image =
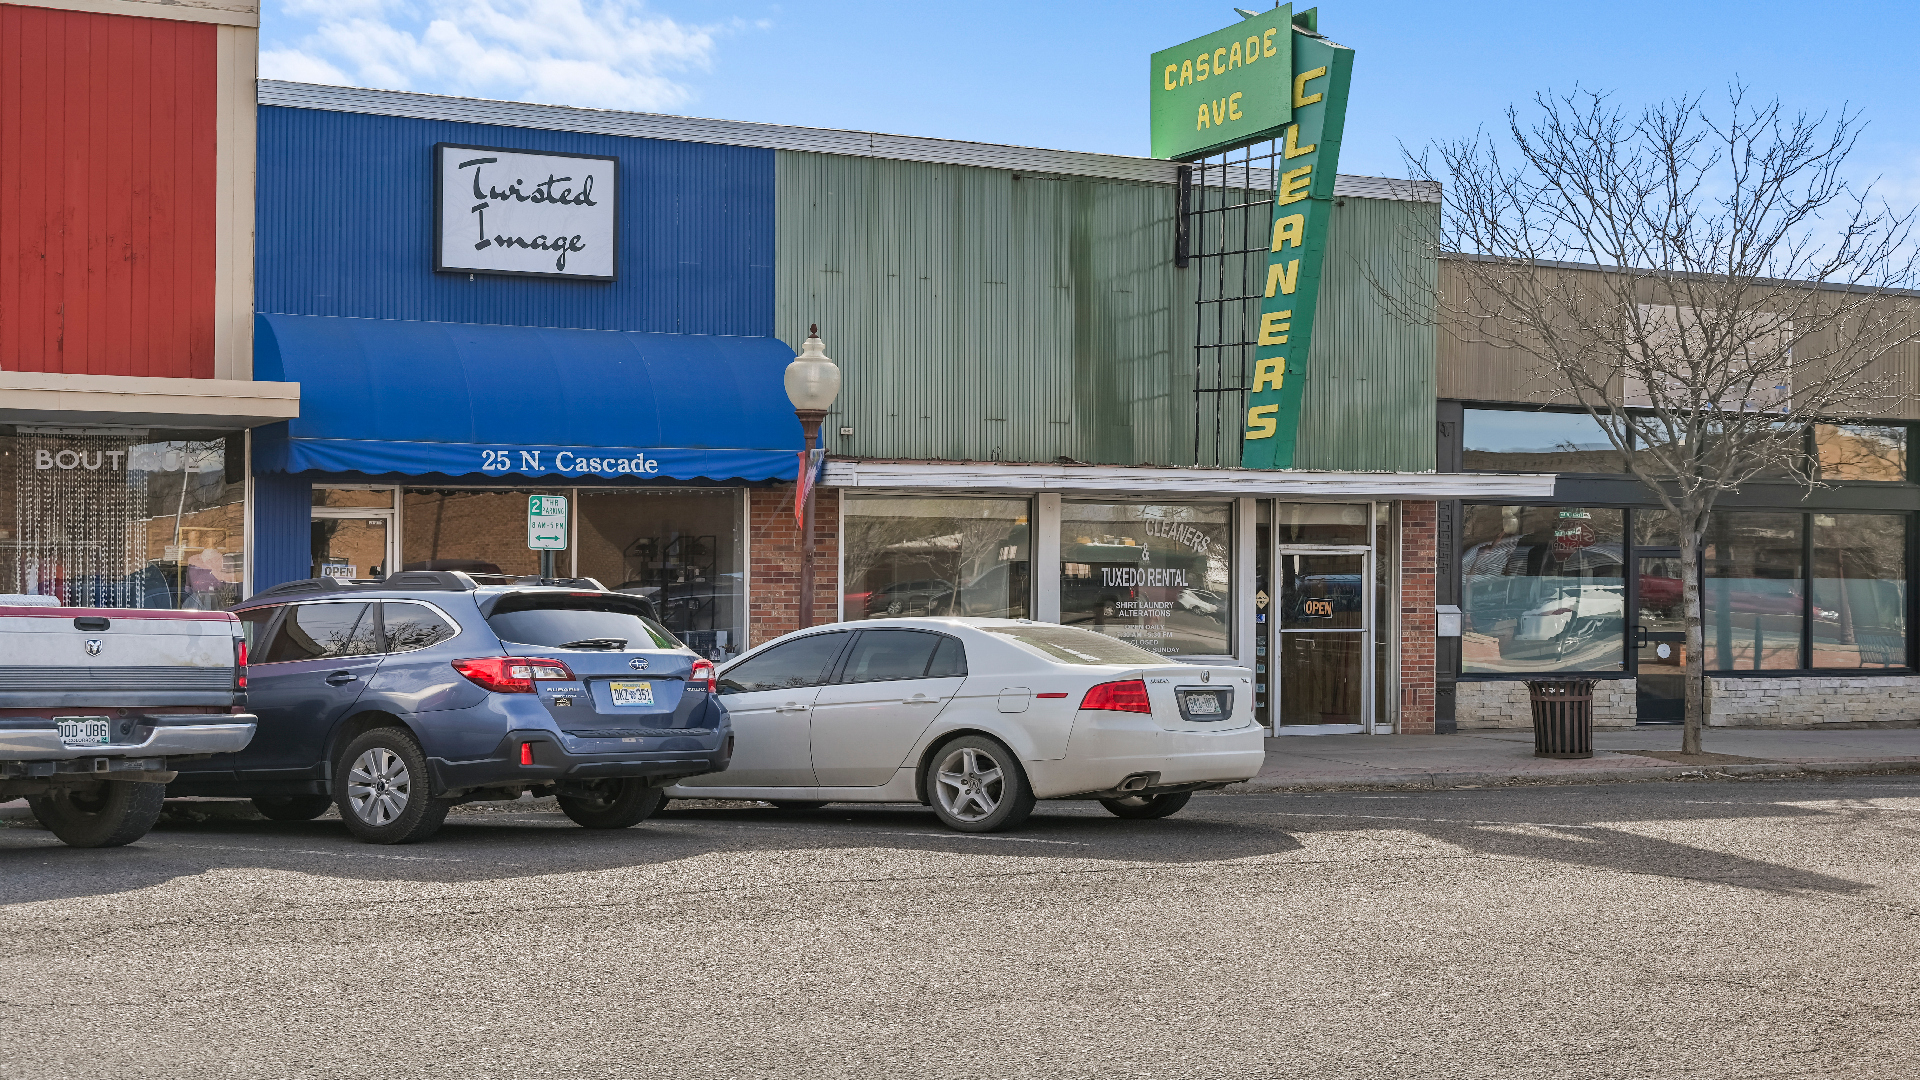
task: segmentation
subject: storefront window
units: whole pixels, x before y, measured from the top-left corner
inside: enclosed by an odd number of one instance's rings
[[[72,434],[24,429],[0,436],[0,592],[58,596],[66,605],[219,610],[239,601],[244,576],[244,495],[243,436],[175,440],[146,432]]]
[[[1465,616],[1461,646],[1463,671],[1489,673],[1619,670],[1624,665],[1625,590],[1622,511],[1577,507],[1468,505],[1463,512],[1462,607]]]
[[[529,494],[566,493],[459,489],[408,489],[403,493],[402,570],[454,570],[478,574],[535,575],[540,572],[540,552],[527,548],[527,501]],[[559,552],[562,572],[567,568],[567,552]],[[316,535],[315,556],[322,550]],[[342,496],[369,494],[341,492]]]
[[[1365,504],[1278,503],[1275,508],[1277,544],[1367,545],[1370,541],[1368,521],[1369,506]]]
[[[1907,520],[1906,515],[1816,514],[1812,516],[1814,572],[1813,585],[1812,666],[1818,668],[1893,668],[1906,666],[1906,542]]]
[[[882,497],[849,496],[845,503],[844,560],[844,617],[850,620],[921,615],[952,615],[1010,618],[1030,617],[1030,584],[1029,502],[1021,499]]]
[[[1906,445],[1907,429],[1904,425],[1820,424],[1813,427],[1816,458],[1820,479],[1828,480],[1902,481],[1907,479]]]
[[[1061,563],[1061,622],[1103,632],[1163,656],[1230,655],[1233,600],[1231,593],[1231,504],[1067,503],[1062,506]]]
[[[1462,468],[1467,472],[1586,473],[1624,473],[1624,459],[1595,419],[1587,413],[1470,409],[1464,411]]]
[[[597,579],[610,588],[652,597],[664,625],[689,646],[715,660],[727,660],[743,651],[745,614],[742,566],[740,560],[740,493],[729,489],[653,491],[579,489],[575,519],[579,574]]]
[[[1804,619],[1803,544],[1802,533],[1804,514],[1716,513],[1709,520],[1703,546],[1705,666],[1710,670],[1752,670],[1793,669],[1801,667],[1801,636]]]

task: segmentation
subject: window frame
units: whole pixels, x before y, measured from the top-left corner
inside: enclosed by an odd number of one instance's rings
[[[428,601],[410,598],[383,598],[376,602],[380,605],[379,624],[382,650],[379,655],[401,655],[437,647],[457,639],[466,631],[460,622],[444,610]],[[454,630],[448,637],[429,645],[405,649],[393,649],[393,641],[386,624],[386,606],[391,605],[416,605],[428,609]]]
[[[295,609],[303,607],[316,607],[325,605],[358,604],[364,607],[377,609],[381,602],[376,598],[360,598],[344,597],[293,601],[282,605],[281,615],[274,621],[270,639],[277,641],[287,619]],[[321,660],[352,660],[386,655],[384,649],[386,644],[383,620],[376,611],[376,629],[378,650],[372,653],[335,656],[304,657],[299,659],[262,661],[259,666],[311,662]],[[249,667],[257,666],[251,661],[251,650]]]
[[[800,687],[789,687],[784,689],[818,688],[833,684],[833,679],[846,655],[852,640],[860,631],[843,626],[824,627],[816,632],[770,642],[727,664],[724,670],[718,673],[718,694],[723,696],[729,693],[725,688],[728,677],[735,671],[783,647],[813,638],[840,635],[847,639],[841,643],[840,649],[823,668],[823,677],[820,682]],[[769,690],[740,690],[735,693],[761,693]]]
[[[1758,679],[1818,676],[1889,677],[1920,674],[1920,633],[1916,633],[1916,621],[1920,621],[1920,596],[1913,585],[1920,564],[1920,511],[1899,508],[1742,506],[1715,509],[1718,514],[1788,514],[1801,516],[1801,626],[1798,667],[1770,669],[1706,669],[1707,677]],[[1862,515],[1905,519],[1905,666],[1875,668],[1809,667],[1813,654],[1813,572],[1815,567],[1812,516],[1818,514],[1834,516]],[[1623,547],[1627,568],[1626,580],[1629,617],[1639,609],[1639,581],[1634,569],[1639,558],[1679,552],[1674,545],[1648,545],[1635,542],[1635,514],[1661,512],[1660,506],[1569,500],[1504,502],[1462,500],[1462,518],[1467,506],[1593,507],[1625,511]],[[1639,673],[1634,641],[1634,618],[1623,619],[1625,664],[1619,670],[1573,670],[1546,672],[1467,672],[1459,655],[1454,658],[1454,680],[1468,682],[1521,681],[1540,678],[1581,678],[1608,680],[1636,678]],[[1705,623],[1705,559],[1701,559],[1698,584],[1702,601],[1703,635],[1709,631]],[[1457,575],[1463,550],[1457,541],[1450,555]],[[1884,486],[1892,481],[1840,481]]]
[[[935,676],[927,674],[938,653],[942,641],[936,641],[934,651],[929,655],[926,667],[919,675],[896,678],[851,681],[846,678],[846,669],[865,636],[870,633],[903,633],[924,634],[938,639],[955,641],[960,645],[963,668],[967,662],[964,642],[954,635],[922,627],[867,627],[852,631],[856,637],[836,658],[831,669],[831,677],[824,685],[861,685],[931,678],[964,678],[967,674]]]

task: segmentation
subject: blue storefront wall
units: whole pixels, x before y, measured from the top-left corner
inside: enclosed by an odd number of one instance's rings
[[[772,150],[298,108],[262,107],[258,119],[256,310],[263,315],[468,325],[445,330],[468,339],[499,327],[503,341],[528,329],[617,331],[643,335],[685,335],[686,346],[654,349],[706,373],[738,356],[753,370],[733,373],[741,391],[780,400],[731,410],[754,424],[733,423],[717,413],[731,388],[711,402],[714,437],[697,441],[660,423],[625,423],[636,395],[605,386],[603,416],[583,425],[579,409],[555,409],[551,432],[532,427],[520,434],[537,445],[592,451],[602,443],[627,451],[666,436],[679,445],[712,448],[712,461],[740,459],[739,450],[781,450],[780,467],[790,481],[800,433],[767,352],[774,339],[775,154]],[[439,141],[541,152],[615,156],[619,161],[618,281],[602,282],[434,272],[433,146]],[[315,421],[261,432],[254,441],[254,589],[310,573],[310,508],[314,483],[390,483],[429,478],[425,469],[401,468],[392,473],[285,471],[317,455],[297,453],[303,434],[314,451],[338,447],[341,439],[389,439],[391,455],[405,456],[417,432],[369,430],[367,418],[346,423],[356,393],[354,364],[309,355],[302,365],[303,414]],[[553,395],[553,387],[515,387],[516,379],[568,379],[569,361],[561,355],[487,380],[492,393],[534,404]],[[476,472],[431,474],[438,483],[510,483],[516,487],[623,481]],[[444,412],[470,397],[469,387],[450,388],[443,403],[431,387],[408,386],[408,402],[383,402],[382,411]],[[422,459],[446,460],[454,447],[415,444]],[[584,445],[582,426],[605,438]],[[783,423],[761,416],[776,403]],[[706,482],[727,482],[708,469]],[[332,370],[340,381],[313,374]]]
[[[259,109],[256,311],[271,313],[757,337],[774,336],[775,152],[771,150],[291,108]],[[618,282],[594,282],[433,272],[432,146],[437,142],[618,157],[620,175]]]

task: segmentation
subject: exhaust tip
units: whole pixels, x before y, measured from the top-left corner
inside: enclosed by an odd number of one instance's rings
[[[1153,774],[1147,773],[1141,773],[1129,776],[1120,783],[1119,790],[1129,792],[1141,791],[1148,787],[1152,781]]]

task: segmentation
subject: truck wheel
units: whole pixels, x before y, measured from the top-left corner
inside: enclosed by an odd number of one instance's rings
[[[452,804],[431,798],[429,770],[424,754],[408,731],[391,727],[372,729],[350,742],[334,766],[334,800],[348,829],[361,841],[379,844],[412,843],[428,838],[440,828]]]
[[[251,800],[254,807],[259,813],[270,820],[286,822],[298,822],[311,820],[324,814],[333,804],[332,797],[323,795],[295,795],[279,797],[257,797]]]
[[[60,840],[73,847],[105,847],[122,846],[140,838],[150,830],[159,816],[165,793],[165,784],[128,781],[104,781],[80,787],[57,790],[44,795],[29,797],[29,805],[36,818]]]
[[[573,786],[579,794],[556,794],[556,801],[564,814],[583,827],[593,829],[618,829],[630,827],[651,816],[665,801],[662,787],[648,785],[641,777],[584,782]]]

